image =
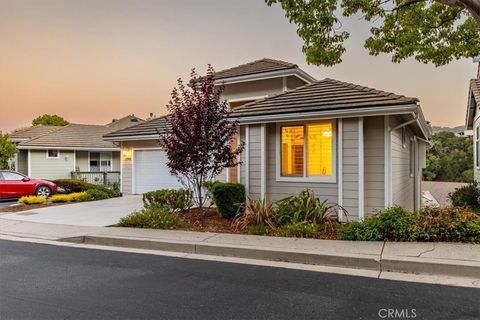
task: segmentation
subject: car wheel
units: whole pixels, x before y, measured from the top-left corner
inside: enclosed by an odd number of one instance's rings
[[[52,193],[51,189],[47,186],[41,186],[37,188],[35,194],[37,196],[42,196],[46,198],[48,198],[51,194]]]

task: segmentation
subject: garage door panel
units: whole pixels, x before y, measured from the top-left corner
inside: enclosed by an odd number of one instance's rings
[[[134,156],[135,186],[135,193],[139,194],[154,190],[165,189],[177,189],[182,187],[180,183],[176,177],[171,175],[167,166],[167,157],[165,151],[159,150],[136,150]]]

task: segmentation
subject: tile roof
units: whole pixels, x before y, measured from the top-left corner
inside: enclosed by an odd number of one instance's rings
[[[234,77],[254,74],[275,71],[291,69],[297,68],[299,67],[295,64],[279,60],[271,59],[267,58],[263,58],[255,61],[230,68],[215,72],[215,78],[216,80]]]
[[[115,130],[124,129],[143,121],[142,119],[132,116],[127,116],[106,125],[71,124],[61,127],[56,127],[56,130],[51,131],[21,143],[17,146],[22,147],[40,147],[83,148],[117,148],[119,147],[112,142],[103,140],[102,136]]]
[[[9,137],[13,140],[31,139],[54,131],[62,127],[56,126],[49,126],[39,125],[37,126],[33,126],[26,128],[14,130],[13,132],[9,134]]]
[[[150,135],[156,135],[165,133],[169,131],[170,127],[168,119],[168,115],[156,118],[155,118],[125,129],[112,132],[104,135],[104,138],[110,139],[118,137],[128,136],[130,137]]]
[[[477,104],[480,104],[480,79],[478,78],[476,79],[471,79],[470,82],[470,89],[472,94],[477,102]]]
[[[349,83],[339,81],[327,78],[283,93],[255,101],[235,109],[231,114],[232,117],[267,115],[302,112],[318,111],[381,106],[390,106],[410,104],[416,104],[418,99],[403,96]]]

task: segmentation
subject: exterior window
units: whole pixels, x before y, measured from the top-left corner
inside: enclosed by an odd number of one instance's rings
[[[327,177],[332,177],[334,173],[333,154],[334,147],[333,140],[333,122],[329,121],[321,122],[302,125],[288,126],[281,127],[281,139],[280,143],[281,153],[281,171],[280,173],[282,177],[318,178]]]
[[[48,149],[50,150],[47,150],[47,158],[52,159],[58,159],[59,157],[59,150],[52,149]]]
[[[111,152],[90,152],[90,158],[89,162],[90,172],[102,172],[111,171],[111,160],[112,156]]]

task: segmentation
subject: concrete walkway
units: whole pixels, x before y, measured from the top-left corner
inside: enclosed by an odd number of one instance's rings
[[[377,272],[379,277],[384,272],[396,272],[472,278],[480,285],[480,245],[447,243],[416,243],[341,241],[306,239],[212,233],[165,230],[152,230],[144,229],[92,227],[37,223],[0,219],[0,235],[43,239],[94,245],[167,251],[191,254],[287,262],[312,265],[368,270]]]
[[[449,193],[453,192],[457,189],[467,185],[466,183],[448,182],[430,181],[422,181],[422,190],[431,192],[430,193],[440,205],[440,207],[446,207],[452,204],[449,198]]]
[[[76,203],[62,206],[56,206],[36,209],[0,215],[2,219],[25,221],[52,224],[60,224],[74,226],[109,226],[118,223],[119,219],[143,207],[141,196],[126,196],[122,197],[96,201]]]

